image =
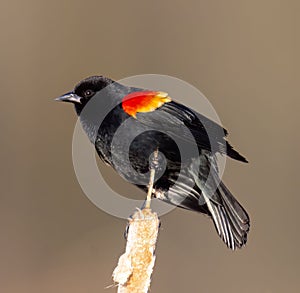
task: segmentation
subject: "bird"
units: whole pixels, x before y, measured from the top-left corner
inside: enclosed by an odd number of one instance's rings
[[[149,170],[152,165],[150,158],[155,152],[159,152],[157,163],[155,167],[158,175],[153,185],[153,197],[178,207],[204,214],[211,218],[213,222],[218,235],[231,251],[245,246],[250,226],[250,218],[246,211],[229,190],[218,175],[217,153],[244,163],[248,162],[246,158],[236,151],[227,140],[228,131],[212,120],[192,109],[172,99],[166,92],[129,86],[124,85],[107,77],[100,75],[86,78],[77,83],[73,90],[56,98],[57,101],[72,103],[79,118],[82,126],[89,139],[94,145],[100,159],[117,171],[120,176],[146,192],[148,188]]]

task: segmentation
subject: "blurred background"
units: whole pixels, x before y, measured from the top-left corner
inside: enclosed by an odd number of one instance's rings
[[[253,221],[247,247],[237,252],[230,252],[218,237],[211,222],[206,218],[193,213],[178,209],[161,218],[162,224],[157,251],[157,261],[150,292],[299,292],[300,285],[299,184],[299,105],[300,63],[299,2],[274,0],[234,1],[173,0],[159,1],[71,1],[57,0],[47,1],[29,0],[25,1],[2,1],[0,14],[1,50],[1,138],[0,257],[0,291],[5,293],[20,292],[91,292],[116,292],[116,288],[104,288],[113,284],[111,274],[125,245],[123,234],[127,221],[106,214],[91,203],[81,190],[73,170],[71,151],[72,136],[76,118],[71,106],[53,102],[53,98],[71,89],[81,79],[94,74],[102,74],[118,79],[137,74],[152,73],[171,75],[187,81],[203,92],[215,108],[225,126],[230,132],[229,140],[250,160],[248,166],[228,159],[224,180],[248,211]],[[142,194],[128,187],[128,193]]]

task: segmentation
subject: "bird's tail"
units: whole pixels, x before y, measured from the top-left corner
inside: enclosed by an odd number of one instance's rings
[[[207,195],[210,194],[204,187],[202,191],[195,185],[193,190],[186,190],[184,184],[182,188],[178,188],[182,185],[177,184],[177,188],[173,187],[169,188],[169,197],[162,199],[164,200],[185,209],[191,210],[207,214],[212,218],[216,229],[219,236],[230,249],[234,250],[237,248],[241,248],[247,243],[247,236],[250,226],[250,220],[248,214],[227,188],[223,182],[220,183],[212,197]],[[199,204],[200,198],[204,199],[205,204]]]
[[[217,194],[219,199],[218,203],[212,200],[208,200],[207,205],[210,212],[215,225],[217,231],[219,235],[228,247],[234,250],[234,249],[243,247],[247,241],[247,235],[249,231],[250,225],[250,221],[249,217],[247,213],[227,188],[223,182],[221,182],[217,190]]]

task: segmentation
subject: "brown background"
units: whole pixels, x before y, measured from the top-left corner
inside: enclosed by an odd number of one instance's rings
[[[197,214],[177,209],[162,218],[162,227],[157,252],[157,260],[151,292],[299,292],[300,255],[299,216],[299,95],[299,1],[260,0],[248,1],[122,1],[118,4],[113,1],[46,1],[3,1],[0,16],[1,46],[1,112],[0,119],[1,131],[0,280],[0,291],[4,293],[19,292],[115,292],[117,288],[103,289],[112,284],[110,275],[125,244],[123,237],[125,222],[101,211],[86,198],[76,180],[71,160],[71,139],[76,118],[71,108],[54,102],[52,98],[72,88],[77,81],[92,74],[104,74],[115,79],[143,73],[156,73],[176,76],[198,87],[210,100],[230,133],[230,141],[251,161],[246,165],[229,160],[226,168],[225,181],[251,214],[252,224],[248,247],[232,254],[218,238],[211,223]]]

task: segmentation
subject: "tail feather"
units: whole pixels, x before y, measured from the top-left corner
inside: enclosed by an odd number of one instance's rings
[[[239,220],[242,224],[247,225],[249,224],[249,218],[246,211],[244,209],[235,198],[228,189],[222,181],[219,186],[222,191],[221,194],[222,196],[223,194],[222,198],[230,210]]]
[[[193,192],[193,196],[189,195],[190,190],[186,190],[184,194],[182,189],[177,187],[176,189],[172,187],[169,189],[167,197],[165,193],[155,189],[154,193],[157,198],[166,201],[182,208],[208,214],[212,218],[217,232],[220,237],[229,248],[233,250],[237,248],[241,248],[247,243],[247,236],[250,226],[250,221],[247,213],[221,181],[214,198],[208,197],[205,192],[201,192],[195,185]],[[205,204],[199,205],[199,199],[204,196]]]
[[[209,208],[217,231],[219,235],[223,240],[227,246],[233,250],[237,248],[241,248],[246,244],[247,240],[247,235],[249,231],[250,226],[250,222],[249,217],[247,213],[233,196],[223,183],[221,183],[217,191],[220,198],[220,204],[210,200],[210,204],[211,208]]]
[[[233,249],[234,249],[235,245],[234,236],[233,231],[232,231],[230,222],[228,221],[228,217],[226,217],[226,215],[225,211],[223,207],[219,205],[212,204],[211,207],[211,215],[216,228],[218,234],[227,246]]]

